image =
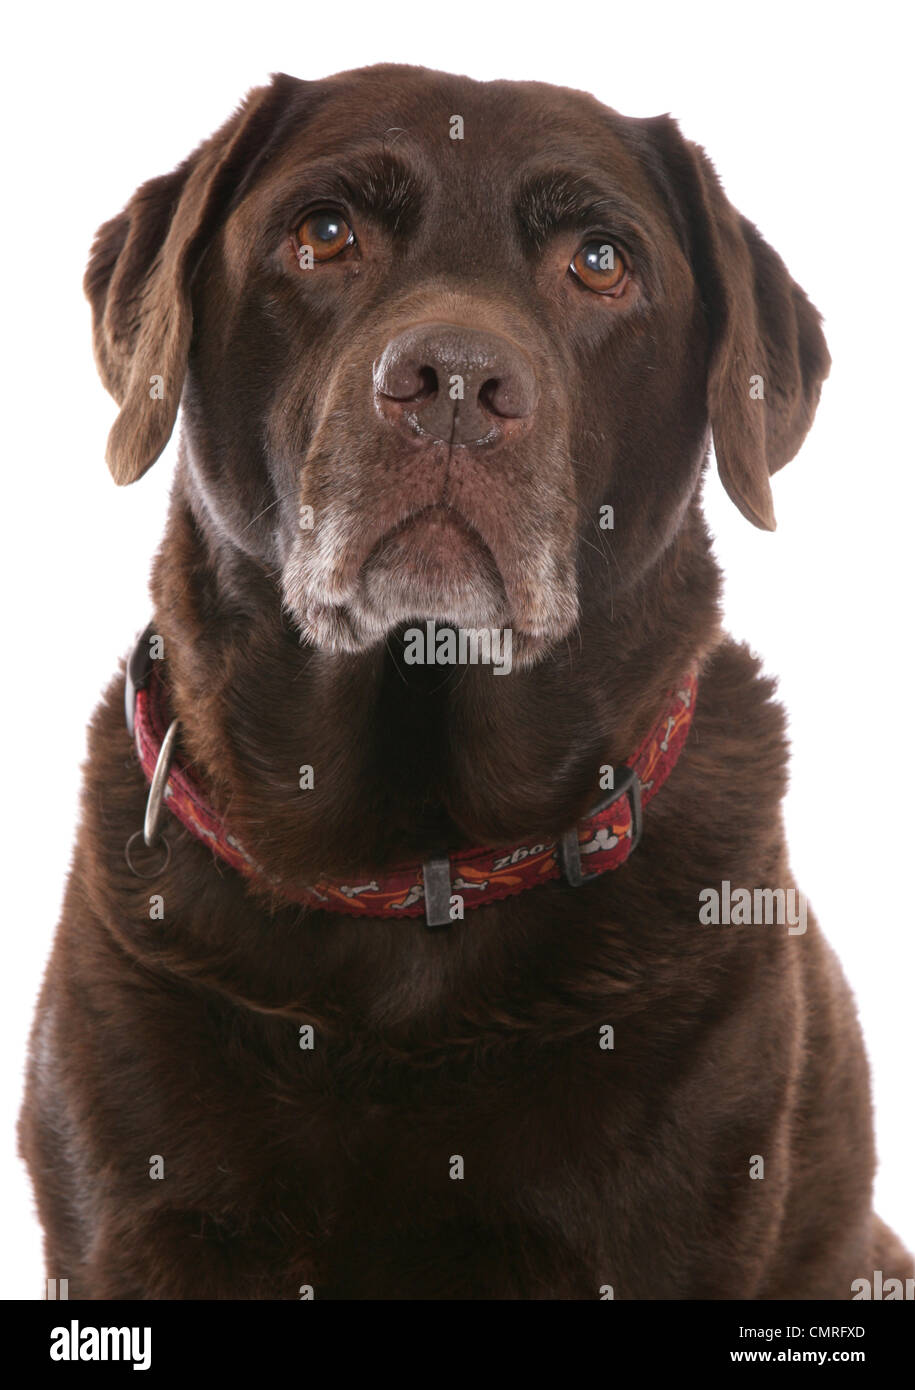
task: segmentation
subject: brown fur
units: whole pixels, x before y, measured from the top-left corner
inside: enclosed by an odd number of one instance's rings
[[[123,674],[113,681],[92,723],[81,825],[63,913],[36,1020],[21,1137],[45,1229],[48,1276],[70,1279],[70,1298],[297,1298],[302,1284],[338,1298],[594,1298],[609,1283],[618,1298],[848,1298],[853,1278],[911,1274],[911,1260],[870,1209],[873,1153],[867,1068],[850,991],[818,929],[699,927],[699,890],[722,883],[791,886],[780,813],[787,764],[783,714],[754,658],[719,633],[718,579],[697,497],[711,428],[725,488],[753,523],[774,525],[769,476],[798,450],[829,365],[818,317],[777,256],[729,205],[706,158],[667,119],[627,121],[581,93],[382,66],[309,84],[277,76],[174,173],[145,185],[99,234],[87,275],[100,373],[122,407],[108,449],[117,482],[135,480],[165,447],[182,400],[184,429],[168,527],[154,570],[155,625],[165,640],[164,676],[186,755],[235,835],[288,886],[369,872],[440,849],[559,835],[596,800],[598,766],[630,755],[688,664],[701,665],[696,721],[678,767],[647,812],[643,840],[625,867],[577,890],[555,881],[432,932],[420,921],[356,920],[271,902],[170,820],[171,864],[155,883],[131,876],[123,846],[142,821],[147,788],[122,719]],[[328,617],[322,600],[404,511],[442,498],[472,515],[529,630],[521,667],[502,680],[486,669],[405,668],[387,641],[362,642],[345,597]],[[372,409],[368,369],[397,331],[432,318],[501,333],[534,365],[541,396],[528,430],[493,453],[455,449],[442,476]],[[528,167],[612,186],[638,208],[643,232],[633,293],[612,307],[555,274],[580,226],[519,230],[511,189]],[[362,261],[300,277],[283,249],[302,186],[369,154],[389,184],[389,220],[367,218]],[[333,551],[333,571],[297,589],[300,504],[313,500],[366,551]],[[536,632],[570,595],[577,606],[557,639]],[[540,588],[529,579],[531,550],[556,562]],[[609,538],[594,519],[609,500],[618,522]],[[465,141],[448,140],[451,113],[465,116]],[[316,768],[314,791],[298,790],[300,764]],[[149,920],[151,892],[165,897],[165,921]],[[298,1048],[303,1023],[316,1028],[314,1051]],[[750,399],[751,374],[764,376],[765,402]],[[165,1180],[150,1180],[150,1155],[163,1155]],[[765,1157],[765,1180],[747,1176],[753,1154]],[[165,399],[150,398],[150,375],[163,375]],[[614,1051],[598,1046],[603,1024],[615,1028]],[[453,1154],[464,1157],[464,1180],[448,1176]]]

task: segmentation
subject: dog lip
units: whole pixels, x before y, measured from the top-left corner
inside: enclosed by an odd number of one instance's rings
[[[461,626],[492,626],[508,612],[505,581],[489,547],[467,519],[445,504],[421,507],[387,531],[375,545],[361,568],[359,590],[355,608],[368,623],[386,622],[415,614],[447,619]]]
[[[440,532],[443,539],[452,533],[459,538],[460,548],[471,548],[492,567],[495,573],[501,577],[501,573],[491,550],[481,534],[469,519],[455,508],[447,503],[437,503],[422,508],[403,517],[380,536],[363,562],[362,568],[363,572],[394,541],[403,536],[408,536],[410,531],[425,527],[433,532]]]

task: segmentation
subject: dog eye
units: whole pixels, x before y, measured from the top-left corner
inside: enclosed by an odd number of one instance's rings
[[[586,288],[600,294],[618,293],[622,288],[627,277],[627,266],[622,256],[614,245],[606,241],[592,240],[584,245],[572,259],[569,269]]]
[[[355,236],[352,228],[339,213],[331,209],[319,209],[306,216],[295,233],[299,248],[311,248],[314,262],[323,262],[332,259],[339,254],[347,247],[355,244]]]

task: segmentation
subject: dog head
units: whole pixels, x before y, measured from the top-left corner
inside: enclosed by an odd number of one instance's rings
[[[773,250],[728,202],[705,155],[668,118],[624,119],[583,93],[532,83],[478,82],[419,69],[383,65],[311,83],[278,74],[173,173],[147,183],[98,235],[86,277],[99,371],[121,408],[111,434],[107,460],[118,483],[136,481],[162,453],[182,402],[187,466],[218,532],[262,565],[304,638],[325,651],[362,651],[407,620],[431,618],[459,626],[512,628],[517,661],[530,664],[571,631],[599,572],[582,561],[612,516],[618,571],[637,578],[669,544],[697,491],[711,429],[721,480],[741,512],[758,527],[774,527],[769,476],[795,455],[810,424],[829,362],[817,314]]]

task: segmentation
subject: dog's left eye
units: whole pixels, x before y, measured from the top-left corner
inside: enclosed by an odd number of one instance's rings
[[[595,239],[587,242],[574,256],[569,267],[573,275],[591,291],[601,294],[617,294],[621,292],[627,277],[627,266],[621,254],[612,243]]]
[[[346,221],[341,214],[331,209],[319,209],[309,214],[298,227],[295,236],[300,249],[310,248],[315,262],[323,262],[332,259],[338,255],[347,247],[355,244],[355,236],[352,228]]]

